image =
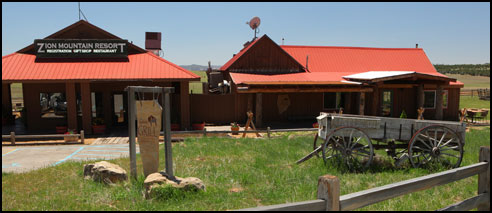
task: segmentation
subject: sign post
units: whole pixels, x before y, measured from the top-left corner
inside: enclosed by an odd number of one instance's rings
[[[136,134],[136,109],[135,92],[146,93],[151,93],[155,94],[158,93],[162,94],[162,101],[164,105],[162,120],[164,137],[165,141],[165,145],[166,173],[169,178],[174,179],[174,175],[172,165],[172,156],[171,133],[170,102],[170,98],[169,94],[174,92],[175,87],[153,87],[133,86],[129,86],[124,90],[128,92],[128,103],[129,111],[128,115],[129,117],[128,121],[129,125],[130,159],[131,176],[135,179],[137,178],[136,155],[136,140],[135,142]]]

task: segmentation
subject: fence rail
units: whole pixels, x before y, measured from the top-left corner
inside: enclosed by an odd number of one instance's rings
[[[205,136],[208,134],[212,134],[217,133],[215,134],[234,133],[267,133],[267,136],[270,137],[270,133],[279,132],[289,132],[310,131],[318,131],[318,128],[308,128],[288,129],[277,129],[273,130],[269,127],[265,130],[240,130],[236,131],[226,130],[213,131],[209,131],[205,128],[202,130],[181,131],[172,131],[171,134],[202,134]],[[159,134],[163,134],[162,130]]]
[[[318,182],[318,199],[314,200],[292,203],[257,207],[237,210],[240,211],[267,211],[290,210],[323,211],[344,211],[353,210],[396,197],[414,192],[423,190],[460,180],[478,174],[478,195],[438,210],[443,211],[470,210],[476,208],[479,210],[490,210],[490,147],[481,146],[480,151],[479,163],[438,173],[416,178],[349,194],[340,196],[340,186],[338,178],[335,176],[327,175],[319,177]]]
[[[15,132],[11,132],[11,134],[9,135],[2,135],[2,141],[4,138],[9,139],[10,139],[11,143],[11,145],[15,145],[16,141],[16,137],[18,139],[29,139],[48,138],[57,138],[74,137],[78,137],[77,140],[80,139],[80,140],[83,145],[85,138],[84,131],[82,130],[81,129],[80,134],[57,134],[37,135],[15,135]]]
[[[483,97],[489,95],[490,98],[490,89],[486,88],[483,89],[461,89],[460,92],[460,96],[476,96]]]

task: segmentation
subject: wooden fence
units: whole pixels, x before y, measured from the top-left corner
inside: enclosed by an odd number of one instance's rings
[[[478,195],[473,197],[438,210],[441,211],[459,211],[470,210],[476,208],[480,211],[490,211],[490,147],[481,146],[480,150],[479,163],[438,173],[416,178],[400,182],[340,196],[340,187],[339,180],[336,176],[327,175],[319,177],[318,182],[317,200],[304,201],[300,202],[259,207],[243,209],[237,211],[322,211],[346,211],[353,210],[403,195],[460,180],[478,174]]]
[[[490,89],[486,88],[482,89],[461,89],[460,92],[460,96],[477,96],[483,92],[486,93],[490,94]]]
[[[77,141],[78,140],[80,136],[80,143],[82,143],[83,145],[85,138],[83,129],[82,131],[81,129],[80,134],[58,134],[38,135],[15,135],[15,132],[11,132],[11,134],[9,135],[2,135],[2,141],[4,138],[9,139],[10,139],[11,145],[15,145],[16,143],[16,138],[19,139],[30,139],[49,138],[58,138],[73,137],[77,137]],[[21,144],[25,144],[27,143],[23,143]],[[52,143],[50,144],[54,144],[56,143]]]
[[[202,130],[182,131],[172,131],[171,134],[203,134],[203,136],[207,136],[207,134],[212,134],[216,133],[222,134],[227,133],[225,134],[232,133],[267,133],[267,137],[269,138],[272,136],[269,134],[276,132],[290,132],[311,131],[318,131],[318,128],[310,128],[290,129],[279,129],[273,130],[269,127],[268,126],[266,130],[243,130],[235,131],[227,130],[213,131],[209,131],[205,128]],[[162,130],[159,134],[163,134]]]

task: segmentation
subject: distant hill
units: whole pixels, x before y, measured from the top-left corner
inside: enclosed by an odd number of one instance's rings
[[[188,70],[193,71],[204,71],[208,69],[208,65],[201,65],[193,64],[191,65],[178,65],[181,67]],[[212,69],[218,69],[222,66],[218,65],[211,65],[212,67]]]
[[[487,63],[483,64],[458,64],[452,65],[438,64],[434,64],[435,69],[440,73],[444,74],[448,73],[449,74],[459,74],[464,75],[481,76],[485,76],[490,77],[490,63]]]

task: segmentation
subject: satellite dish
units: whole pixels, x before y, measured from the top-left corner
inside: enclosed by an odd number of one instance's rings
[[[258,26],[259,28],[260,22],[260,18],[255,16],[256,17],[254,17],[250,20],[248,24],[249,24],[249,25],[254,31]]]

